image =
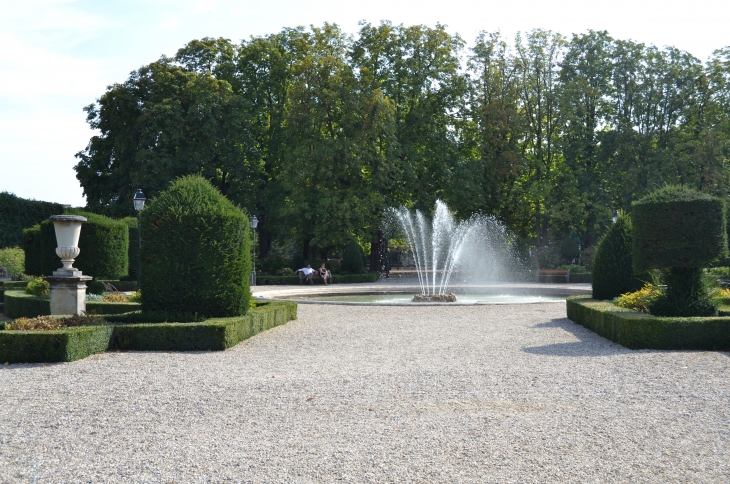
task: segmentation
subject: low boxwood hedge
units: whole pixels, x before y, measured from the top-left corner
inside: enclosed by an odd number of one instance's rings
[[[597,300],[584,296],[567,297],[567,312],[568,318],[606,338],[630,349],[687,350],[730,350],[730,317],[658,317],[615,306],[610,302]]]
[[[365,283],[376,282],[379,278],[379,272],[369,272],[362,274],[342,274],[334,275],[331,282],[335,284],[352,283]],[[298,276],[276,276],[265,275],[261,276],[257,276],[257,285],[297,285],[301,282]],[[323,283],[321,279],[314,277],[314,283]]]
[[[30,318],[38,316],[50,314],[50,303],[49,299],[42,298],[27,294],[23,291],[13,290],[5,291],[3,298],[4,302],[4,311],[7,316],[14,319],[22,317],[26,317]],[[86,301],[86,309],[88,313],[99,314],[103,315],[127,313],[131,311],[139,310],[142,306],[138,303],[126,302],[114,302]]]
[[[212,319],[197,323],[141,323],[137,324],[117,323],[68,328],[51,331],[14,331],[0,330],[0,362],[18,363],[25,362],[49,362],[72,361],[108,350],[163,351],[214,351],[229,348],[258,333],[295,319],[297,315],[297,303],[285,302],[260,303],[243,316]]]

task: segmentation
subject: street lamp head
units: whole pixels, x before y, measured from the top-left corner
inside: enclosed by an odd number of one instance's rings
[[[252,229],[256,229],[258,224],[258,220],[256,216],[254,215],[250,220],[250,225]]]
[[[133,201],[135,210],[139,212],[143,209],[146,199],[141,189],[138,189],[133,198]]]
[[[612,219],[613,223],[616,223],[618,219],[618,210],[614,210],[613,212]]]

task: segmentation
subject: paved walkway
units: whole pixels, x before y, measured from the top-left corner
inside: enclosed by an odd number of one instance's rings
[[[0,482],[317,482],[575,482],[730,482],[730,353],[635,351],[624,349],[567,320],[563,303],[520,305],[436,307],[396,307],[300,305],[300,319],[260,334],[223,353],[108,353],[72,363],[0,366]]]

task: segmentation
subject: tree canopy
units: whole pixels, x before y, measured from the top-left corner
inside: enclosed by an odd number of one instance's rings
[[[516,233],[539,247],[577,233],[585,245],[592,245],[607,226],[613,209],[630,209],[632,201],[665,184],[681,184],[726,199],[730,182],[730,46],[716,51],[705,63],[674,47],[661,48],[613,38],[605,30],[566,36],[540,29],[517,35],[511,45],[497,33],[482,32],[469,48],[461,37],[450,34],[442,27],[362,23],[356,36],[345,35],[336,25],[287,29],[234,44],[225,38],[205,38],[187,43],[174,58],[164,57],[133,72],[125,82],[110,86],[97,102],[86,108],[88,123],[99,132],[79,154],[76,169],[90,209],[118,217],[132,213],[131,196],[140,187],[152,199],[180,175],[201,174],[228,198],[260,219],[261,251],[264,255],[273,240],[295,238],[306,255],[340,249],[352,238],[378,243],[380,219],[385,207],[403,204],[429,211],[438,197],[446,201],[461,218],[479,212],[500,218]]]

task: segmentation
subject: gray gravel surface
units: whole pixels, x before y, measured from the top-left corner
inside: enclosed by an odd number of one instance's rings
[[[720,352],[628,351],[565,319],[564,304],[553,304],[402,308],[301,305],[299,319],[257,336],[228,351],[215,353],[108,353],[65,364],[0,366],[0,482],[619,482],[730,482],[730,354]]]

